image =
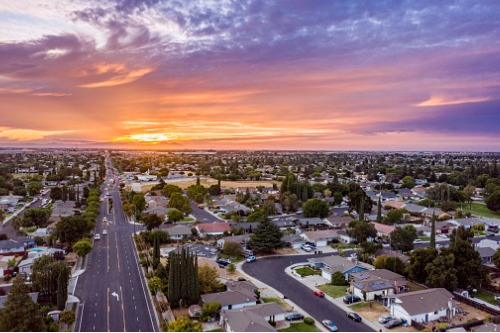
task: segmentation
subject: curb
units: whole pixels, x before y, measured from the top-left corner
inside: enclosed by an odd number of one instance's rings
[[[351,312],[353,312],[353,310],[345,305],[343,302],[331,297],[325,293],[325,299],[326,299],[334,305],[336,306],[346,313]],[[298,265],[303,265],[303,263],[297,263],[299,264],[294,264],[285,268],[285,273],[290,276],[292,277],[305,286],[312,290],[315,290],[315,288],[310,286],[307,284],[303,283],[303,278],[297,278],[294,273],[293,275],[292,268]],[[376,332],[380,330],[380,327],[379,327],[371,321],[369,320],[363,320],[363,323],[371,328]]]
[[[277,296],[282,299],[292,307],[292,312],[300,312],[306,317],[310,317],[315,319],[315,327],[322,331],[327,332],[327,330],[322,326],[318,320],[311,315],[288,298],[283,298],[286,297],[282,293],[270,286],[255,278],[248,275],[242,270],[242,266],[244,262],[241,262],[236,265],[236,270],[246,278],[253,282],[257,282],[256,285],[260,288],[265,288],[272,291]]]

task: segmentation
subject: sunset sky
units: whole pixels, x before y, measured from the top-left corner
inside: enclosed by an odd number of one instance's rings
[[[178,149],[422,150],[500,151],[500,1],[332,1],[276,1],[92,0],[22,1],[0,0],[0,147],[49,146]]]

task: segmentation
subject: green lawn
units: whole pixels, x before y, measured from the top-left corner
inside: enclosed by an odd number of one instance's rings
[[[480,299],[493,305],[497,305],[498,303],[494,298],[495,295],[492,293],[488,291],[481,289],[479,289],[475,296],[476,297]]]
[[[181,223],[194,222],[195,220],[196,219],[191,217],[187,217],[183,219],[177,222],[177,223]]]
[[[346,295],[345,290],[349,286],[336,286],[329,284],[324,284],[317,287],[326,294],[333,298],[336,298],[341,297]]]
[[[485,217],[494,218],[500,218],[500,214],[492,211],[488,209],[484,203],[477,202],[473,202],[472,205],[472,210],[469,209],[469,204],[463,204],[463,211],[464,213],[469,212],[473,215],[481,216]]]
[[[204,332],[222,332],[224,331],[220,328],[215,329],[206,331]]]
[[[302,322],[300,323],[292,323],[291,322],[290,327],[283,329],[278,330],[278,332],[319,332],[319,330],[314,326],[316,325],[309,325]]]
[[[430,237],[426,236],[422,236],[418,238],[421,240],[424,241],[430,241]]]
[[[302,267],[295,270],[297,273],[303,277],[305,276],[316,275],[320,275],[320,271],[319,270],[315,270],[310,267]]]
[[[282,308],[286,309],[288,307],[286,303],[281,299],[276,297],[263,297],[261,298],[262,302],[267,303],[274,303],[272,302],[279,304]]]
[[[240,262],[245,259],[244,258],[243,256],[233,256],[220,253],[219,256],[220,258],[231,259],[232,264],[233,263],[237,263]]]
[[[362,302],[364,303],[357,303],[350,306],[348,307],[353,311],[358,311],[362,309],[366,308],[370,306],[370,303],[366,302]]]
[[[408,287],[411,292],[413,291],[417,291],[425,289],[425,288],[418,285],[412,282],[408,281]]]

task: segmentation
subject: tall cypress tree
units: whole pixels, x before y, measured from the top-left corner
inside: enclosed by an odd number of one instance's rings
[[[57,306],[58,310],[64,310],[66,305],[67,297],[67,278],[65,273],[67,273],[64,271],[60,271],[59,274],[58,280],[57,301]]]
[[[430,244],[429,246],[433,248],[437,247],[436,246],[436,239],[435,222],[436,218],[435,215],[435,211],[434,211],[432,216],[432,220],[431,223],[432,223],[431,227],[431,231]]]
[[[382,222],[382,216],[381,205],[381,201],[380,197],[379,197],[377,209],[377,222],[380,223]]]
[[[359,219],[360,221],[364,221],[364,193],[363,196],[361,198],[360,208],[359,215]]]

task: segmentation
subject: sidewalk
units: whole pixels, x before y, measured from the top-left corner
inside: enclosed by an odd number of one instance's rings
[[[300,277],[293,273],[293,268],[299,266],[307,265],[309,263],[305,262],[306,263],[299,263],[289,266],[285,269],[285,273],[292,277],[301,283],[313,290],[317,289],[317,286],[331,282],[325,278],[321,276],[316,275],[312,275],[307,277]],[[343,297],[333,298],[325,294],[325,299],[326,299],[344,311],[345,313],[352,312],[350,308],[343,303]],[[383,325],[367,320],[363,320],[363,323],[371,328],[375,331],[385,330],[384,329]]]
[[[254,283],[261,291],[261,297],[276,297],[281,299],[289,305],[292,309],[292,311],[302,313],[306,317],[315,318],[289,299],[285,299],[283,294],[275,289],[264,283],[246,274],[241,268],[243,262],[241,262],[236,264],[236,268],[238,272],[242,275],[248,280]],[[327,332],[326,328],[321,325],[322,324],[315,319],[315,327],[320,331]]]

